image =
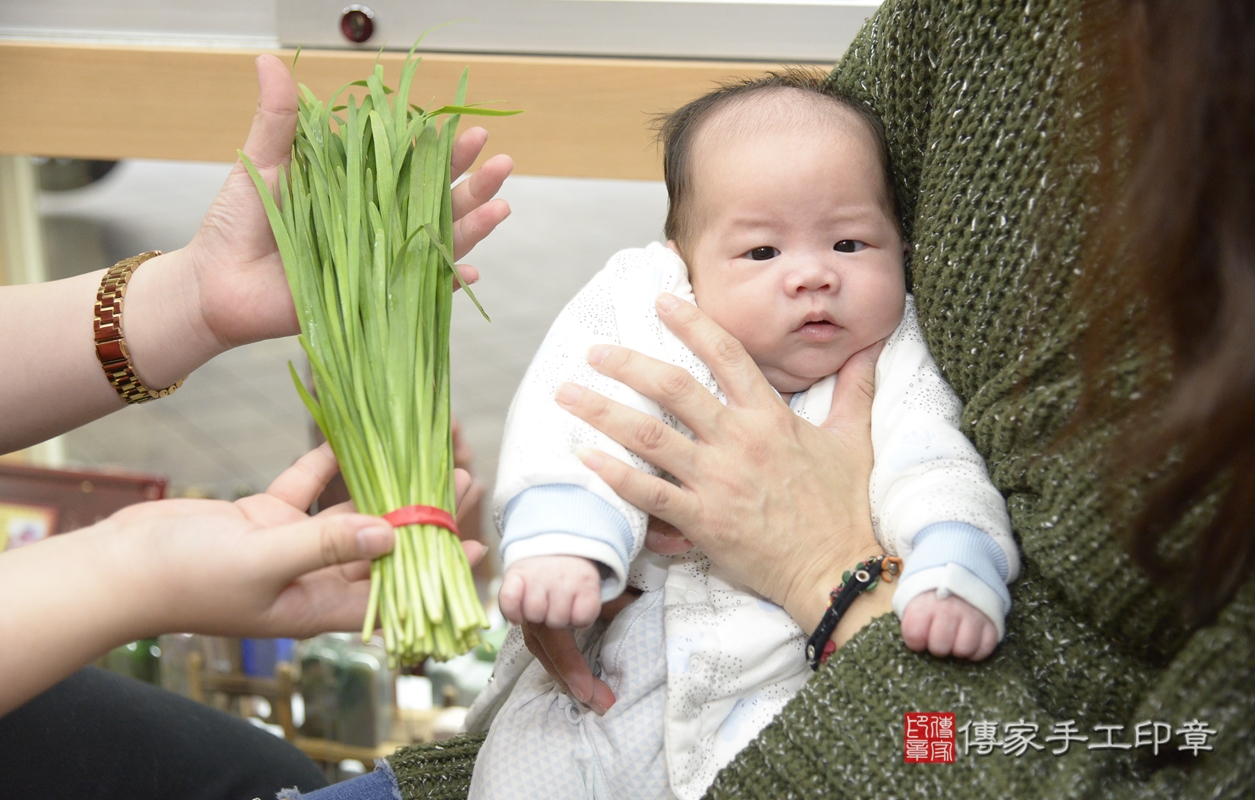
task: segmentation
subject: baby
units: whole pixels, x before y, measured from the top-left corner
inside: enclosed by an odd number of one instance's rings
[[[602,716],[567,697],[523,647],[516,627],[501,652],[493,680],[471,710],[468,728],[489,731],[472,780],[472,798],[700,797],[721,768],[764,727],[809,677],[804,632],[780,609],[734,581],[682,539],[647,533],[647,518],[581,465],[576,451],[596,447],[657,475],[657,470],[558,407],[552,397],[563,382],[576,382],[685,429],[653,402],[590,369],[585,356],[591,344],[613,342],[684,367],[722,400],[723,396],[705,365],[660,323],[653,304],[661,291],[690,300],[741,342],[774,388],[797,414],[818,425],[828,414],[837,372],[854,353],[887,338],[877,365],[872,431],[875,460],[870,489],[875,532],[885,551],[906,559],[893,599],[909,644],[938,653],[984,659],[1000,640],[1018,563],[1003,499],[988,480],[982,460],[957,428],[961,405],[928,354],[905,286],[903,241],[881,123],[861,105],[827,91],[819,74],[788,72],[721,88],[673,113],[663,126],[668,193],[667,244],[620,252],[564,309],[540,348],[510,408],[494,502],[506,566],[499,601],[506,618],[558,627],[594,625],[602,603],[632,586],[643,594],[610,622],[577,634],[592,668],[614,691],[618,702]]]

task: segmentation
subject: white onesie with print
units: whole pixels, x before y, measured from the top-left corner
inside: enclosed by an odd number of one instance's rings
[[[661,291],[694,301],[684,262],[663,244],[618,252],[561,312],[531,364],[509,410],[493,504],[506,567],[526,557],[560,554],[585,556],[601,566],[603,603],[631,585],[645,593],[607,626],[600,624],[578,638],[592,666],[616,693],[617,702],[603,718],[565,696],[526,650],[517,627],[511,631],[497,661],[494,677],[470,710],[468,729],[490,732],[476,763],[471,798],[700,797],[720,770],[776,715],[812,674],[804,655],[806,633],[781,609],[731,579],[698,551],[667,559],[642,549],[648,515],[623,501],[574,455],[578,447],[596,448],[656,476],[660,471],[565,411],[553,399],[559,385],[571,381],[654,416],[690,436],[689,430],[651,400],[591,369],[585,354],[596,343],[618,344],[684,368],[723,402],[727,402],[707,367],[660,322],[653,303]],[[873,525],[880,545],[906,562],[893,602],[899,616],[911,598],[927,590],[957,594],[983,611],[997,625],[1000,638],[1010,598],[1005,586],[1019,571],[1003,497],[989,482],[983,461],[958,427],[961,405],[927,352],[909,295],[903,319],[878,358],[872,416],[874,464],[870,485]],[[827,418],[836,377],[832,375],[792,398],[793,411],[816,425]]]

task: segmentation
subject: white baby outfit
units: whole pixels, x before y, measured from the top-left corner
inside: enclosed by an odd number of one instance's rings
[[[618,596],[628,584],[645,593],[612,621],[577,637],[595,672],[615,691],[617,702],[603,718],[563,694],[523,645],[519,629],[512,629],[497,661],[494,677],[470,710],[468,729],[490,733],[477,759],[470,797],[474,798],[700,798],[723,766],[761,730],[812,674],[803,654],[807,636],[782,609],[735,582],[696,550],[670,559],[642,549],[648,515],[623,501],[574,455],[578,447],[597,448],[654,475],[660,471],[565,411],[553,399],[559,384],[572,381],[653,416],[690,436],[689,430],[651,400],[593,370],[585,358],[593,343],[619,344],[684,368],[725,403],[709,369],[660,322],[653,303],[663,290],[693,302],[685,265],[671,250],[657,244],[618,253],[562,311],[531,364],[510,408],[493,504],[506,567],[525,557],[560,554],[585,556],[602,566],[602,601]],[[904,557],[906,568],[893,598],[898,614],[920,592],[954,593],[981,609],[1002,630],[1010,599],[1005,584],[1016,577],[1019,565],[1003,498],[988,480],[983,461],[958,429],[961,403],[939,373],[924,343],[909,295],[903,319],[878,358],[872,416],[874,465],[870,486],[874,530],[885,551]],[[816,425],[827,417],[836,380],[832,375],[792,398],[793,411]]]

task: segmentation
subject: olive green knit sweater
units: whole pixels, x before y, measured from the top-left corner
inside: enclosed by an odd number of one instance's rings
[[[888,0],[864,28],[832,75],[836,84],[865,99],[884,119],[913,247],[911,274],[921,322],[936,361],[965,403],[964,428],[988,461],[993,479],[1006,496],[1024,560],[1005,639],[992,658],[980,665],[914,654],[903,646],[895,617],[881,617],[840,650],[779,716],[715,781],[710,798],[897,797],[1234,797],[1255,795],[1255,585],[1247,585],[1211,626],[1187,636],[1176,627],[1166,601],[1152,590],[1113,537],[1094,466],[1105,442],[1101,435],[1077,435],[1051,448],[1076,399],[1078,380],[1074,355],[1078,316],[1069,296],[1078,273],[1090,148],[1079,107],[1088,73],[1076,43],[1082,0]],[[406,798],[464,798],[480,738],[405,749],[391,759]],[[904,715],[908,712],[954,712],[956,726],[992,721],[999,746],[963,753],[964,734],[958,734],[958,759],[952,764],[904,764]],[[1174,735],[1159,748],[1087,749],[1107,741],[1134,744],[1142,721],[1147,742],[1168,723]],[[1185,723],[1206,722],[1210,751],[1181,751]],[[1068,724],[1083,740],[1054,756],[1064,742],[1045,740]],[[1037,724],[1036,737],[1018,756],[1013,727]],[[979,725],[967,731],[967,742],[976,741]]]

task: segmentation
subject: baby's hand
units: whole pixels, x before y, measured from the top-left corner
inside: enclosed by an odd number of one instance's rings
[[[513,623],[521,624],[525,621],[553,628],[587,627],[597,619],[601,605],[600,598],[601,580],[599,570],[593,562],[583,557],[558,555],[525,558],[512,565],[505,573],[499,595],[499,604],[502,614]]]
[[[992,653],[998,642],[997,628],[992,620],[969,603],[954,595],[939,599],[935,590],[920,594],[910,601],[902,618],[901,629],[905,643],[914,651],[927,650],[937,657],[952,656],[978,661],[985,659]]]

